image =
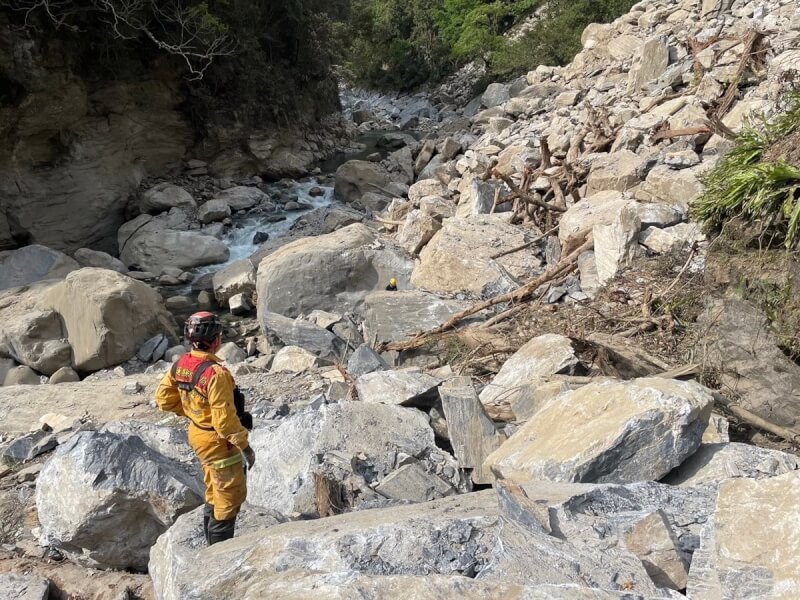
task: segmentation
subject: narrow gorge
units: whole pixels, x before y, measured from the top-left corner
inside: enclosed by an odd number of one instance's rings
[[[238,30],[236,44],[210,62],[182,64],[185,54],[159,52],[146,35],[126,29],[106,47],[90,34],[109,23],[92,0],[55,21],[27,2],[0,2],[0,595],[11,599],[206,600],[233,599],[712,599],[800,597],[800,397],[800,315],[796,235],[800,222],[800,14],[795,0],[644,0],[582,30],[579,51],[564,67],[532,64],[525,74],[489,82],[499,59],[474,59],[412,91],[388,93],[360,88],[326,49],[343,36],[313,12],[344,18],[343,2],[293,13],[290,5],[185,4],[208,53]],[[187,437],[187,419],[159,411],[154,396],[160,380],[187,349],[182,322],[198,310],[218,312],[225,326],[219,356],[243,392],[255,424],[249,439],[258,461],[246,472],[248,493],[233,539],[208,547],[203,532],[204,476]],[[501,33],[513,40],[535,37],[552,16],[547,1]],[[396,67],[375,48],[388,79]]]

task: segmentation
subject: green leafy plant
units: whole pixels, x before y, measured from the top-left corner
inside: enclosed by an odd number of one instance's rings
[[[770,150],[789,136],[800,130],[800,92],[794,92],[788,97],[786,109],[773,121],[763,123],[759,129],[748,127],[737,139],[734,147],[721,162],[705,179],[706,190],[693,207],[694,217],[705,223],[708,229],[718,229],[731,219],[740,218],[750,222],[759,222],[763,232],[781,238],[787,248],[796,248],[800,242],[800,168],[770,154]]]
[[[541,64],[558,66],[568,64],[581,49],[581,36],[586,26],[592,23],[607,23],[628,12],[635,2],[631,0],[546,0],[540,18],[528,32],[515,41],[506,42],[491,57],[491,69],[497,76],[510,76],[526,72]]]

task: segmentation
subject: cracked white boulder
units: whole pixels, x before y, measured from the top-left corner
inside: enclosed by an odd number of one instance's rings
[[[779,599],[789,600],[800,597],[800,564],[797,559],[800,554],[800,471],[793,471],[780,476],[759,480],[743,478],[726,480],[720,484],[716,510],[703,531],[700,548],[694,555],[687,589],[689,598],[713,598],[723,600],[740,598]]]
[[[370,488],[404,464],[417,461],[461,491],[468,488],[458,471],[455,459],[444,451],[437,448],[427,414],[415,409],[376,403],[351,402],[322,406],[318,411],[308,410],[292,415],[271,427],[254,429],[250,442],[257,455],[268,458],[258,461],[248,475],[249,501],[256,506],[273,509],[285,514],[298,513],[317,516],[320,510],[316,493],[315,474],[358,489],[354,496],[348,496],[347,501],[353,508],[361,508],[365,503],[374,502],[381,506],[381,497]]]
[[[620,483],[660,479],[698,448],[709,418],[714,399],[707,390],[697,383],[655,378],[644,378],[628,381],[606,381],[590,384],[552,399],[496,451],[487,458],[485,465],[498,477],[519,483],[539,479],[568,482],[599,482]]]
[[[579,363],[570,339],[565,336],[554,334],[547,334],[531,339],[506,361],[496,376],[482,391],[480,395],[481,404],[490,404],[507,403],[514,410],[529,416],[533,411],[530,406],[533,402],[536,389],[542,384],[542,377],[558,374],[573,374]]]

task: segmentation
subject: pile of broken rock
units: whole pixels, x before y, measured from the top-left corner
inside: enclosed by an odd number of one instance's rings
[[[260,459],[248,476],[249,497],[234,540],[206,549],[202,536],[202,483],[183,430],[164,425],[114,422],[94,427],[78,422],[55,424],[55,432],[34,434],[3,449],[3,460],[23,462],[61,442],[37,477],[38,542],[91,567],[149,571],[158,598],[354,597],[397,598],[670,598],[795,597],[800,591],[796,561],[800,463],[794,455],[728,441],[726,419],[712,413],[712,392],[694,382],[655,377],[626,380],[569,376],[582,368],[568,338],[547,334],[533,339],[509,360],[491,384],[479,390],[471,379],[443,370],[393,369],[363,346],[350,361],[358,400],[322,400],[259,420],[251,441]],[[485,406],[504,395],[518,416],[515,424],[499,427],[487,416]]]

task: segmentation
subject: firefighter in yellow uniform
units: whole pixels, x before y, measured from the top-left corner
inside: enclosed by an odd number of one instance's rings
[[[239,415],[250,415],[243,412],[243,403],[238,414],[234,401],[234,378],[215,355],[221,345],[222,325],[217,316],[208,312],[200,312],[191,316],[185,323],[185,338],[191,342],[192,350],[181,357],[164,377],[156,393],[156,400],[160,409],[187,417],[190,421],[188,435],[190,444],[201,462],[206,489],[204,519],[204,531],[208,545],[232,538],[234,534],[236,516],[246,498],[246,481],[243,460],[251,468],[255,462],[255,455],[248,442],[248,430],[242,423]]]

